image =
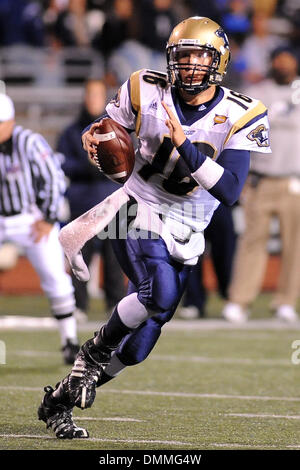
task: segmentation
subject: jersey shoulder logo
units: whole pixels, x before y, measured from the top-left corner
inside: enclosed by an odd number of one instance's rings
[[[110,100],[110,104],[114,104],[118,109],[120,106],[120,100],[121,90],[121,86],[118,91],[114,97]]]
[[[255,141],[259,147],[268,147],[269,145],[269,140],[268,131],[265,125],[263,124],[259,124],[255,129],[251,130],[249,134],[247,136],[248,140]]]

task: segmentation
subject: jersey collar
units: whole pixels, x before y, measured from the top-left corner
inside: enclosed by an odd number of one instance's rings
[[[179,119],[181,124],[184,125],[189,126],[205,116],[209,112],[221,101],[224,95],[224,90],[220,87],[216,87],[216,92],[213,98],[207,102],[200,105],[194,106],[187,104],[181,97],[177,91],[173,86],[171,92],[174,105]]]

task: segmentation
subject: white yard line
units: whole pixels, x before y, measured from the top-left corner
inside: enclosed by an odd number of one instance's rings
[[[6,354],[9,355],[13,355],[25,357],[61,357],[61,353],[59,352],[51,351],[23,350],[19,350],[17,351],[10,351]]]
[[[127,395],[158,396],[169,397],[187,398],[212,399],[223,399],[250,400],[273,401],[277,401],[300,402],[300,397],[289,397],[261,396],[222,394],[197,393],[179,392],[162,392],[147,390],[144,391],[140,390],[123,390],[103,388],[100,393],[114,393],[120,395],[124,394]],[[0,390],[25,391],[36,391],[42,393],[42,387],[33,387],[11,386],[0,386]]]
[[[294,366],[289,359],[271,359],[267,358],[263,359],[259,358],[254,359],[254,358],[214,357],[200,356],[187,356],[169,355],[165,355],[153,354],[147,360],[174,362],[181,362],[202,363],[225,364],[235,364],[265,366],[275,365],[286,366]],[[51,351],[17,350],[19,351],[9,351],[6,356],[13,355],[25,357],[60,357],[62,353],[53,351]]]
[[[283,419],[300,420],[300,415],[284,415],[264,414],[260,414],[240,413],[227,413],[223,415],[226,416],[236,417],[249,418],[260,418],[279,419]]]
[[[278,447],[279,446],[273,445],[268,445],[270,444],[264,445],[257,445],[238,443],[211,443],[210,446],[222,448],[230,448],[235,449],[239,448],[258,449],[277,449]],[[282,445],[280,445],[281,449],[282,447],[286,448],[288,446]]]
[[[14,391],[34,391],[38,392],[39,391],[42,395],[43,393],[43,387],[37,387],[19,386],[0,386],[0,392],[1,390]]]
[[[195,443],[190,443],[178,441],[156,440],[150,440],[140,439],[142,440],[134,439],[115,439],[93,438],[86,439],[80,439],[80,442],[91,442],[89,441],[98,442],[123,443],[151,444],[158,444],[186,446],[190,446],[194,447]],[[21,434],[0,434],[0,438],[13,439],[23,439],[21,438],[30,439],[58,439],[54,436],[41,435]]]
[[[186,398],[197,398],[220,399],[226,399],[249,400],[276,401],[283,401],[300,402],[300,397],[285,397],[263,396],[235,395],[219,394],[210,394],[206,393],[204,394],[196,393],[174,392],[166,392],[148,391],[126,390],[107,389],[103,389],[102,393],[103,392],[108,393],[127,394],[157,396],[173,397]]]
[[[195,331],[220,330],[239,330],[243,331],[254,330],[289,330],[293,331],[300,330],[300,320],[292,324],[283,322],[274,318],[260,319],[251,319],[247,322],[243,324],[236,324],[228,322],[220,318],[213,319],[205,318],[198,320],[187,320],[174,319],[167,323],[164,328],[164,331],[173,330],[187,331],[191,330]],[[54,318],[50,317],[39,317],[19,316],[8,315],[4,316],[0,316],[0,329],[12,329],[16,330],[31,329],[57,329],[57,324]],[[101,325],[102,322],[93,321],[82,325],[78,325],[79,330],[84,331],[98,329]]]
[[[273,359],[247,358],[217,357],[195,356],[188,356],[166,355],[160,355],[154,354],[148,358],[152,360],[180,362],[194,362],[205,363],[228,364],[233,364],[256,365],[293,365],[289,359]]]
[[[113,417],[82,417],[74,416],[74,420],[77,421],[107,421],[126,422],[145,422],[145,420],[131,418]]]
[[[114,439],[94,438],[93,437],[86,439],[80,439],[80,442],[102,442],[113,443],[118,444],[118,443],[141,444],[157,444],[181,446],[190,446],[194,448],[198,449],[198,444],[196,447],[194,443],[190,443],[178,441],[155,440],[135,439]],[[206,443],[201,447],[210,448],[214,447],[223,448],[230,448],[267,449],[276,449],[280,448],[299,449],[300,445],[284,445],[280,444],[279,446],[273,445],[257,445],[238,443]],[[42,439],[49,440],[57,439],[55,436],[26,434],[0,434],[0,438],[9,439]]]

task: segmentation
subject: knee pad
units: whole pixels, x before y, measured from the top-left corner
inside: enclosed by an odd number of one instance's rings
[[[53,298],[49,298],[50,306],[52,314],[57,318],[63,318],[65,314],[69,314],[75,310],[75,299],[73,294],[72,294],[61,297]]]
[[[171,265],[164,263],[156,265],[150,275],[138,288],[138,298],[140,302],[144,304],[146,308],[156,313],[165,312],[171,310],[173,306],[177,301],[179,289],[179,281],[178,276],[175,270]]]
[[[117,350],[116,353],[118,357],[123,364],[127,366],[135,365],[141,362],[146,359],[152,350],[156,343],[161,333],[161,325],[152,318],[150,318],[132,333],[125,337],[121,344]]]

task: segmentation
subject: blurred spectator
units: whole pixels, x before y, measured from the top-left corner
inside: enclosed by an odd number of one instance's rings
[[[263,0],[265,1],[259,0],[252,0],[253,4],[253,11],[256,13],[261,12],[259,13],[263,13],[269,17],[273,16],[275,13],[277,5],[279,2],[279,0]]]
[[[227,10],[223,13],[221,22],[222,26],[228,35],[234,39],[238,44],[242,44],[246,36],[249,32],[251,28],[250,14],[251,12],[251,2],[248,0],[230,0],[228,6]]]
[[[41,4],[37,1],[31,0],[0,0],[0,46],[7,46],[18,45],[43,46],[45,43],[45,34],[42,16]]]
[[[214,0],[209,1],[205,0],[189,0],[185,3],[187,3],[190,9],[190,16],[202,16],[210,18],[218,23],[221,23],[221,13],[225,5],[221,5],[218,1]],[[224,3],[226,2],[221,2]]]
[[[231,277],[232,265],[236,242],[236,237],[232,215],[232,208],[221,204],[214,214],[210,224],[204,232],[206,243],[208,242],[210,246],[210,252],[212,261],[217,279],[218,287],[218,292],[221,298],[225,300],[228,298],[228,289]],[[189,276],[185,293],[183,299],[183,306],[179,311],[179,317],[187,319],[194,319],[206,316],[205,310],[207,298],[207,294],[205,286],[203,282],[203,259],[204,255],[202,255],[199,260],[198,264],[193,268]]]
[[[282,15],[299,24],[300,24],[300,5],[298,0],[278,0],[277,10],[278,14]]]
[[[279,0],[278,7],[278,14],[283,17],[288,19],[291,23],[292,29],[290,36],[291,43],[295,49],[297,47],[298,59],[300,56],[300,4],[298,0]]]
[[[55,30],[58,16],[67,9],[69,0],[43,0],[43,20],[47,38],[46,41],[47,45],[56,49],[61,46],[60,41],[56,37],[56,32]]]
[[[140,18],[141,24],[140,39],[142,43],[151,49],[161,53],[165,53],[166,44],[173,28],[178,21],[173,8],[173,0],[141,0],[141,13]]]
[[[45,18],[48,22],[48,38],[49,42],[58,52],[56,57],[62,69],[65,83],[76,84],[80,84],[84,83],[86,76],[96,75],[97,72],[100,77],[104,70],[104,63],[102,55],[96,54],[91,47],[91,40],[98,30],[102,28],[105,16],[103,12],[95,9],[87,10],[87,0],[69,0],[66,7],[61,10],[57,10],[57,4],[50,5],[47,14],[45,12]]]
[[[137,50],[139,46],[133,39],[137,37],[139,24],[138,15],[138,9],[136,8],[134,0],[114,0],[107,13],[103,28],[96,33],[92,41],[93,48],[101,53],[105,59],[106,63],[106,73],[105,80],[108,86],[112,88],[119,86],[125,73],[127,75],[128,65],[135,70],[138,62],[138,55]],[[117,61],[120,54],[121,57],[121,63],[117,63],[116,66],[111,64],[110,61],[115,51],[117,52]],[[133,57],[130,59],[130,51],[128,52],[126,47],[133,49]],[[123,47],[126,51],[123,54]],[[129,46],[126,45],[129,41]],[[124,59],[125,64],[122,63]]]
[[[270,53],[275,48],[284,43],[284,39],[274,35],[269,35],[269,19],[264,12],[259,12],[254,15],[252,19],[252,26],[253,30],[251,35],[245,40],[240,52],[246,62],[246,69],[244,75],[245,82],[249,84],[258,82],[266,77],[268,70]]]
[[[131,74],[137,70],[145,68],[166,72],[166,65],[165,54],[153,50],[143,45],[139,42],[134,40],[127,40],[117,50],[112,53],[108,60],[107,64],[108,70],[114,78],[114,81],[111,81],[111,85],[119,86],[126,81]]]
[[[231,57],[230,61],[230,65],[226,74],[225,78],[222,83],[223,86],[234,89],[235,90],[240,91],[243,86],[244,77],[247,67],[247,63],[246,59],[242,53],[240,47],[232,37],[229,42],[230,42]]]
[[[86,81],[84,101],[80,114],[71,125],[66,128],[59,137],[58,150],[65,155],[65,161],[62,167],[70,182],[66,195],[70,206],[71,220],[76,218],[104,199],[120,187],[100,173],[96,166],[91,163],[82,147],[81,140],[81,132],[87,125],[103,113],[106,102],[106,89],[104,83],[100,80],[91,80]],[[100,252],[104,263],[104,286],[105,298],[108,310],[112,308],[125,294],[124,278],[120,267],[116,259],[109,239],[100,240],[96,237],[86,243],[82,250],[84,260],[88,267],[95,252]],[[82,312],[87,312],[89,307],[87,287],[86,283],[81,282],[72,274],[77,309]]]
[[[94,10],[88,11],[87,6],[87,0],[69,0],[67,7],[58,13],[56,20],[53,27],[55,32],[56,38],[60,41],[61,45],[66,46],[89,47],[91,44],[92,39],[98,30],[102,28],[104,20],[104,16],[103,12]]]
[[[106,14],[110,6],[111,2],[111,0],[87,0],[88,2],[88,9],[91,10],[100,10],[104,12]],[[62,0],[64,1],[66,0]]]
[[[251,161],[251,169],[248,180],[242,195],[245,219],[245,230],[239,241],[234,262],[233,278],[229,291],[229,302],[223,310],[223,315],[228,321],[239,322],[247,321],[247,310],[255,299],[261,288],[268,256],[267,243],[269,238],[271,218],[275,216],[279,219],[281,239],[281,265],[277,291],[271,307],[276,310],[276,317],[289,323],[298,319],[295,309],[300,287],[300,160],[299,156],[300,136],[300,110],[296,87],[291,86],[294,80],[298,78],[298,62],[292,51],[282,47],[275,51],[272,57],[271,77],[256,85],[254,90],[246,90],[250,95],[255,92],[255,96],[263,101],[269,111],[269,119],[271,127],[271,135],[272,155],[263,158],[254,152]],[[260,145],[264,145],[264,129],[260,126],[248,138],[259,139]]]
[[[136,24],[134,13],[134,0],[114,0],[112,4],[111,9],[108,13],[102,29],[93,37],[92,45],[106,57],[108,56],[126,40],[135,36]]]
[[[146,68],[157,70],[164,72],[166,71],[165,51],[165,45],[172,29],[177,20],[176,16],[172,7],[172,0],[142,0],[136,11],[139,17],[135,20],[138,25],[136,32],[136,39],[130,39],[122,42],[117,49],[114,50],[108,59],[108,69],[114,76],[116,80],[116,86],[124,83],[132,73],[139,69]]]

